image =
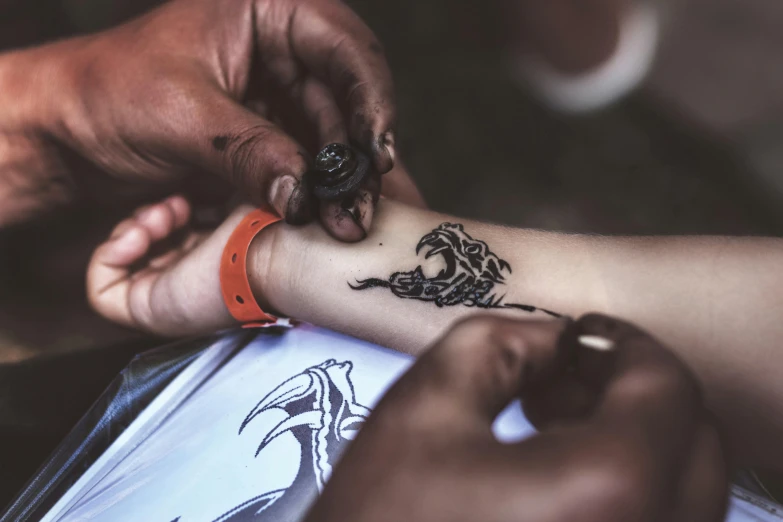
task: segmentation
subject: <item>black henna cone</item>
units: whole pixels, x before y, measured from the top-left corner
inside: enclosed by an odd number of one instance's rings
[[[345,199],[355,194],[373,172],[369,158],[359,150],[343,144],[333,143],[321,150],[316,157],[314,167],[307,176],[312,183],[312,192],[320,201],[336,201]]]

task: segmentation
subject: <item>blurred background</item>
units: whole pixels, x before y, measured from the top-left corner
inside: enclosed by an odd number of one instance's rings
[[[650,76],[636,93],[615,106],[590,115],[570,116],[551,111],[529,95],[512,74],[504,32],[508,22],[497,1],[447,0],[348,0],[384,43],[396,81],[400,111],[399,140],[403,158],[432,208],[461,216],[521,226],[573,232],[609,234],[781,234],[783,227],[783,35],[783,3],[778,0],[669,0],[663,5],[661,43]],[[132,353],[160,342],[107,324],[89,311],[83,293],[85,269],[91,250],[128,209],[80,207],[54,221],[43,221],[0,234],[0,366],[58,359],[58,354],[112,349],[109,363],[121,368]],[[96,31],[143,12],[155,3],[149,0],[0,0],[0,50],[29,45],[78,33]],[[83,410],[106,383],[84,381],[83,404],[61,404],[66,411]],[[63,412],[61,431],[73,423]],[[54,428],[52,441],[63,436]]]

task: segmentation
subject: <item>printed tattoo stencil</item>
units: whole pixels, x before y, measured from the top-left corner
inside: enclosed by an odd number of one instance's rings
[[[511,265],[490,251],[485,242],[473,238],[465,232],[462,224],[444,223],[420,240],[415,250],[417,255],[425,248],[429,248],[424,259],[440,254],[447,266],[432,278],[426,278],[420,265],[411,271],[394,273],[387,279],[371,278],[348,284],[352,289],[360,291],[372,288],[388,288],[398,297],[435,303],[439,307],[460,305],[488,309],[517,309],[532,313],[538,311],[557,317],[562,316],[552,311],[525,304],[503,303],[505,295],[500,287],[505,284],[505,274],[512,274]]]
[[[246,417],[239,429],[240,436],[250,422],[272,409],[283,410],[288,416],[268,432],[257,448],[256,456],[278,437],[286,433],[292,434],[301,446],[299,468],[293,483],[284,489],[265,492],[231,509],[213,522],[297,522],[306,514],[306,510],[321,492],[346,442],[353,439],[370,413],[370,409],[357,402],[351,375],[353,363],[349,361],[340,362],[331,359],[309,368],[285,381],[263,398]]]

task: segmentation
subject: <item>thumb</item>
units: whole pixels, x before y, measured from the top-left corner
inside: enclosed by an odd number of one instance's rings
[[[220,93],[216,92],[197,98],[208,101],[193,104],[190,113],[193,120],[185,122],[181,137],[196,160],[232,183],[251,202],[268,210],[273,210],[292,224],[304,224],[314,218],[317,204],[308,194],[301,181],[308,167],[308,155],[303,147],[276,125]],[[194,138],[192,134],[195,128],[200,135]]]
[[[565,362],[557,347],[559,338],[566,324],[564,321],[522,321],[499,317],[480,316],[465,320],[454,327],[399,381],[397,393],[392,393],[392,399],[429,412],[436,411],[454,415],[468,421],[489,425],[502,410],[525,388],[547,378]]]

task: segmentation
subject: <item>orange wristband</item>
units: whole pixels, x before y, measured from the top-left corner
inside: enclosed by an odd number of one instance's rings
[[[255,236],[268,226],[282,220],[279,216],[257,208],[246,216],[233,232],[224,249],[220,267],[220,277],[221,289],[224,301],[231,315],[246,328],[265,326],[270,326],[278,322],[278,318],[263,311],[255,300],[249,281],[247,273],[247,256],[250,245]]]

